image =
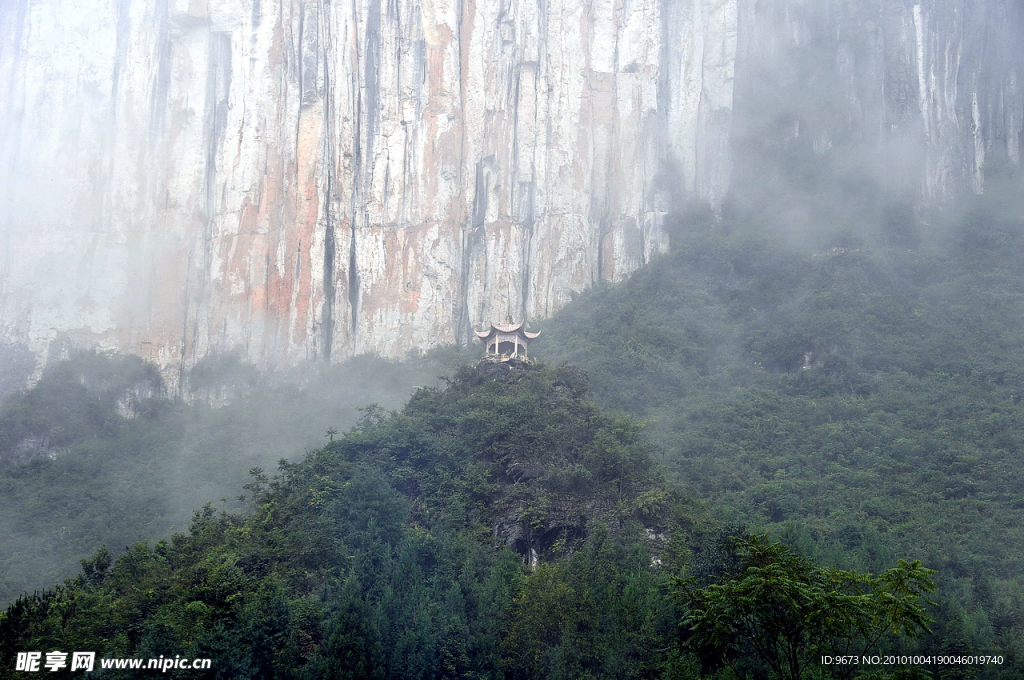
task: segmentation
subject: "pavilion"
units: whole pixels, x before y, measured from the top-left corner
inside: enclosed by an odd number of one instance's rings
[[[528,361],[528,345],[529,341],[539,336],[540,332],[531,333],[523,329],[523,323],[515,324],[508,320],[503,324],[496,324],[491,322],[489,329],[484,331],[475,331],[476,336],[485,344],[485,356],[493,356],[499,358],[521,358]]]

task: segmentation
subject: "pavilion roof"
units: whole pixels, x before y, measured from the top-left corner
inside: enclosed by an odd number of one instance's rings
[[[515,324],[510,322],[498,324],[491,322],[490,328],[484,331],[474,331],[477,337],[483,340],[488,338],[497,333],[514,333],[519,335],[528,339],[533,339],[539,336],[540,332],[528,332],[522,328],[523,323]]]

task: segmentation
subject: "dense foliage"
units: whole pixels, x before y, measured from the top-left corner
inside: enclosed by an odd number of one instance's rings
[[[661,447],[672,479],[687,493],[714,503],[720,519],[737,520],[785,539],[804,554],[841,568],[881,571],[909,553],[938,569],[938,621],[924,645],[934,652],[1004,653],[1011,664],[1024,663],[1024,584],[1020,571],[1024,501],[1024,404],[1024,272],[1024,209],[999,195],[986,197],[935,240],[910,249],[844,236],[834,246],[813,253],[748,231],[728,220],[679,226],[672,251],[619,286],[602,286],[582,296],[547,325],[536,354],[580,365],[591,378],[593,396],[602,404],[639,415],[653,422],[648,432]]]
[[[224,358],[197,367],[191,386],[204,403],[221,408],[161,399],[159,382],[143,363],[102,366],[102,356],[55,368],[33,389],[10,397],[0,407],[0,573],[9,599],[26,585],[33,558],[61,564],[44,581],[70,572],[68,565],[106,541],[112,548],[164,535],[179,507],[233,494],[243,469],[264,466],[327,430],[332,441],[272,480],[257,469],[249,486],[249,515],[215,511],[208,505],[188,532],[152,546],[137,544],[116,561],[105,549],[86,562],[73,583],[18,600],[3,621],[6,651],[100,640],[109,655],[208,654],[227,678],[272,674],[351,677],[729,677],[728,665],[757,676],[773,664],[744,641],[716,649],[699,643],[701,617],[736,601],[755,602],[751,567],[793,586],[793,600],[880,594],[878,581],[914,556],[937,570],[932,623],[919,639],[879,640],[880,648],[920,654],[1001,654],[1001,666],[917,669],[936,677],[1012,678],[1024,674],[1024,212],[1014,200],[995,192],[963,215],[941,237],[922,243],[914,213],[895,207],[886,214],[876,241],[833,233],[832,242],[810,251],[748,231],[730,211],[720,220],[707,210],[691,210],[673,231],[673,250],[619,285],[597,285],[548,322],[532,355],[581,367],[524,372],[495,367],[458,373],[446,390],[419,389],[401,413],[368,409],[354,431],[335,436],[355,404],[358,380],[392,382],[395,403],[458,353],[392,369],[374,362],[322,382],[336,390],[294,389]],[[745,527],[768,533],[790,547],[767,543],[768,564],[744,563],[751,550],[726,538],[746,535]],[[635,420],[602,412],[581,398],[588,383],[589,396],[602,405],[646,420],[648,444]],[[696,579],[687,600],[672,597],[672,577],[685,572]],[[864,625],[866,610],[828,633],[849,639]],[[842,670],[799,665],[804,677],[834,677]],[[799,608],[792,619],[803,636],[815,614]],[[723,622],[745,615],[737,609],[723,613]]]
[[[32,650],[95,650],[100,658],[211,658],[210,671],[170,670],[170,677],[271,678],[698,678],[699,660],[679,645],[685,605],[673,596],[672,576],[688,566],[709,573],[744,557],[742,550],[723,560],[715,557],[725,529],[714,535],[702,512],[664,485],[638,423],[600,410],[584,399],[585,381],[574,368],[551,369],[512,362],[461,369],[444,389],[420,389],[400,413],[369,407],[356,427],[298,463],[282,462],[274,479],[254,467],[246,489],[250,512],[230,515],[207,506],[194,515],[189,532],[149,546],[140,542],[115,559],[105,547],[83,563],[81,575],[54,589],[19,598],[0,618],[0,675],[11,675],[17,653]],[[754,541],[768,552],[756,566],[783,571],[794,590],[819,588],[821,570],[777,545]],[[926,621],[922,611],[895,589],[878,589],[906,605],[881,625],[910,628]],[[875,601],[861,604],[853,618],[882,611]],[[138,671],[97,670],[100,677],[127,677]],[[871,588],[876,582],[864,576],[854,584]]]
[[[674,631],[673,603],[665,595],[666,575],[651,567],[653,548],[644,531],[666,531],[682,506],[658,479],[638,426],[624,417],[604,414],[582,399],[583,382],[574,371],[488,365],[461,371],[444,390],[420,389],[400,414],[367,408],[359,425],[298,464],[284,462],[273,480],[256,468],[247,489],[252,512],[236,516],[206,508],[195,515],[189,532],[148,547],[141,542],[114,561],[105,549],[83,564],[83,574],[53,591],[21,598],[0,620],[4,671],[15,652],[30,649],[94,649],[104,656],[185,656],[215,658],[215,677],[548,677],[651,677],[664,665],[664,644]]]
[[[680,580],[677,588],[688,609],[684,624],[689,634],[685,642],[708,668],[728,667],[738,677],[743,677],[766,665],[779,679],[798,680],[821,668],[823,656],[861,660],[878,653],[878,644],[889,631],[915,637],[928,630],[931,619],[926,610],[926,595],[934,591],[933,571],[905,561],[877,576],[818,566],[780,545],[756,536],[745,539],[734,539],[737,567],[720,582],[698,589],[696,579]],[[837,663],[836,675],[849,679],[860,670],[858,663]]]
[[[141,540],[155,540],[187,527],[194,509],[211,501],[233,510],[249,469],[274,465],[280,458],[298,458],[324,442],[323,434],[329,427],[342,428],[355,424],[359,408],[374,401],[393,407],[405,402],[415,385],[434,385],[439,367],[450,363],[445,353],[401,363],[362,357],[341,365],[295,375],[266,376],[228,356],[203,360],[187,378],[186,399],[169,399],[158,371],[138,359],[83,352],[52,366],[31,389],[15,393],[0,403],[0,603],[6,605],[24,591],[46,587],[76,572],[81,558],[105,543],[117,550]]]

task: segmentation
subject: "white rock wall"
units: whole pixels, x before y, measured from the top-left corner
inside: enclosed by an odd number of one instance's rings
[[[983,189],[982,165],[995,144],[1018,166],[1022,110],[1015,51],[984,60],[972,54],[985,41],[980,29],[1012,30],[1019,16],[1010,0],[902,3],[820,3],[798,0],[756,5],[750,0],[211,0],[9,0],[0,7],[0,340],[27,344],[42,356],[68,345],[96,345],[155,359],[171,381],[206,353],[236,351],[268,368],[371,351],[392,355],[466,338],[470,327],[507,316],[540,320],[598,279],[619,280],[667,246],[661,224],[674,200],[694,195],[719,203],[728,191],[736,162],[737,110],[756,64],[786,58],[815,32],[837,36],[828,72],[845,94],[846,127],[817,126],[816,142],[825,153],[849,129],[871,129],[863,137],[879,147],[896,141],[925,149],[923,161],[909,169],[926,200],[966,187]]]
[[[780,0],[770,3],[742,0],[739,22],[742,28],[737,53],[732,144],[744,148],[743,162],[750,159],[768,136],[777,149],[809,144],[817,155],[830,156],[834,164],[876,181],[880,188],[926,205],[948,206],[967,194],[984,192],[986,168],[992,170],[992,162],[1020,168],[1023,101],[1019,75],[1024,65],[1024,4],[1007,0],[857,0]],[[771,124],[789,123],[790,131],[782,135]]]

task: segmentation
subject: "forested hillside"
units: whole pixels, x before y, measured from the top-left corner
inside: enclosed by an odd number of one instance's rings
[[[968,651],[998,648],[1017,659],[1023,650],[1024,584],[1020,568],[1024,538],[1024,272],[1024,211],[1017,196],[1007,193],[987,196],[954,220],[942,238],[920,244],[912,214],[896,212],[878,233],[835,234],[819,248],[806,249],[750,231],[748,220],[692,218],[678,225],[673,252],[619,286],[606,286],[583,296],[545,327],[546,344],[535,351],[551,361],[569,361],[587,370],[597,402],[633,413],[649,421],[648,434],[661,446],[670,477],[687,494],[712,504],[716,516],[769,531],[816,559],[843,567],[879,570],[901,555],[914,554],[939,571],[936,649]]]
[[[168,398],[157,370],[136,358],[80,352],[50,368],[33,388],[10,396],[0,404],[0,601],[5,607],[23,591],[48,587],[79,570],[79,560],[104,544],[117,551],[140,540],[156,540],[187,528],[194,509],[212,501],[220,509],[235,509],[250,467],[274,468],[282,457],[295,461],[324,443],[326,430],[351,427],[359,416],[359,409],[374,401],[392,409],[406,402],[415,385],[432,386],[449,362],[447,352],[437,352],[428,360],[411,360],[401,363],[361,356],[342,365],[297,374],[265,375],[229,356],[203,361],[189,374],[190,399]]]
[[[676,226],[671,251],[623,283],[593,288],[546,323],[532,354],[548,366],[463,369],[438,390],[429,379],[479,354],[479,349],[436,353],[399,366],[366,360],[318,382],[297,388],[227,360],[198,367],[193,383],[207,406],[165,400],[150,369],[140,362],[86,355],[51,370],[36,387],[8,398],[0,409],[3,496],[4,579],[10,601],[22,589],[33,560],[61,559],[50,580],[105,542],[77,578],[56,590],[20,599],[3,620],[6,653],[47,645],[100,646],[111,656],[193,655],[218,659],[220,677],[335,677],[346,667],[357,677],[730,677],[728,667],[757,676],[773,666],[737,628],[713,645],[701,636],[699,609],[757,618],[766,612],[730,609],[723,596],[758,593],[750,574],[767,574],[792,590],[793,622],[811,622],[831,592],[885,599],[893,579],[918,583],[894,628],[920,637],[881,638],[878,648],[921,654],[997,654],[1002,664],[964,668],[920,667],[934,677],[1016,678],[1024,672],[1024,582],[1020,571],[1024,501],[1024,370],[1024,231],[1019,200],[994,193],[950,221],[942,237],[921,243],[913,213],[893,209],[874,233],[835,233],[802,245],[766,238],[750,216],[690,211]],[[880,617],[843,599],[846,641],[834,621],[798,639],[802,653],[819,649],[809,639],[858,648],[857,632]],[[253,466],[269,468],[299,433],[317,448],[304,462],[284,462],[277,477],[255,470],[242,508],[216,501]],[[414,395],[401,412],[367,408],[355,429],[341,435],[360,402],[354,384],[390,384],[389,408]],[[215,502],[194,516],[189,532],[113,557],[127,545],[166,538],[171,506],[180,517],[183,502]],[[799,677],[853,677],[811,665]]]
[[[608,677],[650,677],[664,661],[663,645],[674,629],[674,603],[663,594],[668,571],[651,569],[653,556],[670,561],[669,527],[687,516],[684,505],[660,480],[639,426],[626,418],[602,413],[581,398],[584,384],[577,372],[498,364],[463,370],[442,390],[420,389],[400,414],[368,408],[358,426],[297,464],[283,463],[274,479],[255,469],[247,490],[251,514],[224,514],[208,506],[195,515],[189,532],[149,546],[139,543],[114,562],[104,548],[85,564],[82,575],[53,592],[19,600],[0,620],[4,665],[20,649],[95,648],[108,656],[187,656],[214,658],[216,677],[500,677],[540,677],[554,663],[565,677],[578,677],[589,667]]]
[[[686,622],[702,609],[715,610],[721,588],[743,590],[753,568],[784,590],[777,604],[750,615],[784,619],[819,636],[791,638],[806,666],[828,645],[861,645],[866,652],[892,648],[886,631],[915,635],[932,620],[925,610],[932,572],[903,562],[879,577],[820,569],[786,548],[757,537],[738,542],[663,481],[641,426],[627,417],[603,412],[584,399],[586,382],[576,369],[488,362],[459,371],[443,389],[420,389],[400,413],[368,408],[357,426],[297,463],[283,462],[272,479],[256,468],[246,489],[250,512],[230,515],[207,506],[195,514],[188,532],[150,546],[140,542],[115,559],[105,547],[82,563],[82,574],[55,589],[20,598],[0,618],[0,675],[11,677],[17,653],[35,650],[89,650],[104,658],[211,659],[212,666],[202,677],[241,678],[693,678],[721,667],[762,668],[774,662],[759,653],[760,631],[739,632],[723,646],[717,636],[687,632]],[[100,676],[129,677],[132,672],[97,668]],[[744,618],[726,606],[714,621]],[[197,677],[193,669],[172,669],[170,677]],[[834,613],[826,622],[813,614],[824,605]]]

